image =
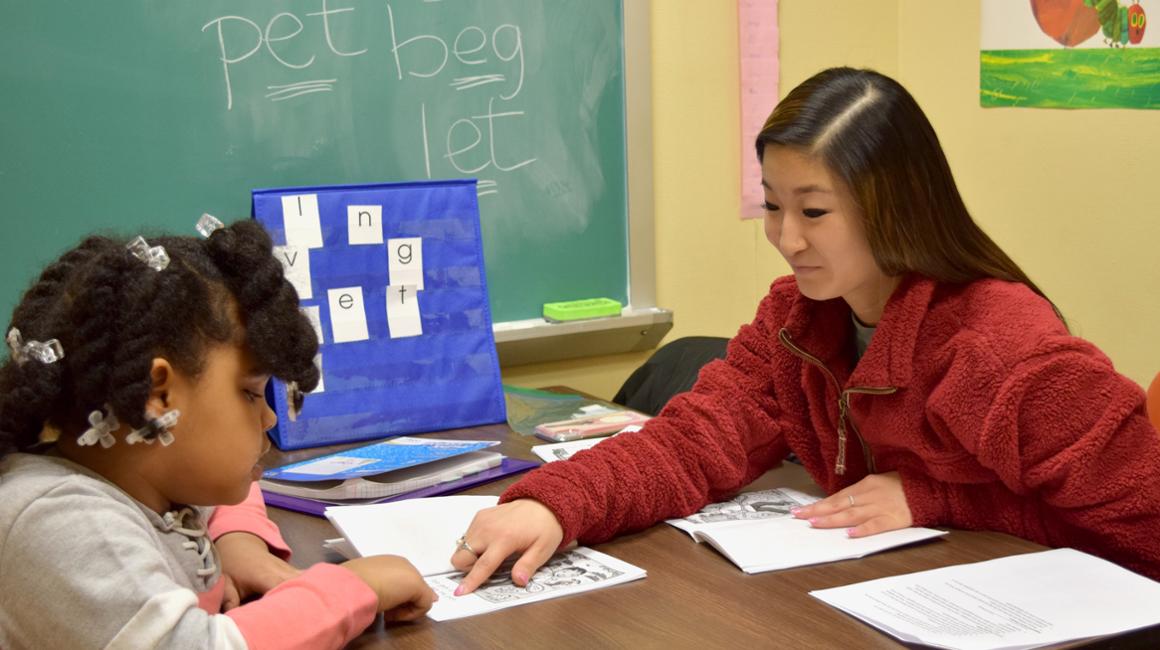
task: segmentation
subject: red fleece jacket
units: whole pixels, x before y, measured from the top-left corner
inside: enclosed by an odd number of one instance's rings
[[[898,471],[915,524],[1006,532],[1047,546],[1069,546],[1090,552],[1160,580],[1160,436],[1145,417],[1143,389],[1115,371],[1109,359],[1090,343],[1069,335],[1049,303],[1020,284],[988,279],[964,285],[943,284],[912,276],[905,278],[890,299],[864,357],[854,367],[854,331],[849,307],[841,299],[819,302],[802,297],[792,276],[775,281],[752,323],[742,327],[728,347],[727,358],[706,365],[692,391],[678,396],[637,434],[623,434],[565,462],[549,463],[506,490],[502,502],[529,496],[547,505],[562,523],[565,539],[593,543],[670,518],[688,515],[708,503],[731,496],[794,451],[817,483],[830,494],[874,472]]]

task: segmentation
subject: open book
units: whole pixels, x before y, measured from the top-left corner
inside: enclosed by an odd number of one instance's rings
[[[503,459],[502,454],[480,450],[500,444],[495,441],[472,441],[398,437],[389,440],[330,454],[266,471],[260,481],[260,487],[270,493],[328,501],[381,498],[412,491],[461,478],[499,465]]]
[[[388,554],[400,555],[410,560],[440,597],[428,615],[435,620],[447,620],[480,614],[529,603],[611,586],[645,577],[644,570],[588,548],[576,547],[560,551],[535,573],[525,587],[515,586],[510,577],[510,567],[503,568],[473,593],[458,597],[452,595],[464,576],[449,564],[457,539],[469,526],[476,511],[497,504],[498,496],[449,496],[361,506],[328,507],[325,514],[343,536],[343,540],[329,540],[327,545],[348,557]]]
[[[817,501],[816,497],[788,488],[778,488],[740,494],[732,500],[709,505],[687,518],[668,520],[669,524],[690,534],[697,543],[707,542],[745,572],[751,574],[861,557],[884,550],[944,535],[945,531],[922,528],[909,528],[858,538],[849,538],[845,529],[818,529],[790,515],[790,509]]]

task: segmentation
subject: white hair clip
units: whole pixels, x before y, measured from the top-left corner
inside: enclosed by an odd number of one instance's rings
[[[163,446],[168,446],[173,443],[174,437],[171,430],[177,423],[181,412],[177,409],[173,409],[155,418],[149,418],[145,427],[134,430],[126,436],[126,443],[132,445],[141,442],[151,444],[156,440],[160,441]]]
[[[138,236],[125,246],[133,255],[153,269],[159,272],[163,270],[168,266],[170,259],[163,246],[149,246],[148,242],[141,236]]]
[[[104,448],[108,448],[114,445],[116,441],[112,433],[118,429],[120,425],[110,406],[106,406],[109,414],[105,415],[101,410],[93,410],[87,418],[91,426],[78,438],[78,444],[82,446],[90,446],[99,443]]]
[[[24,341],[19,329],[13,327],[7,332],[6,339],[12,360],[21,365],[31,358],[45,364],[50,364],[60,360],[64,357],[64,352],[59,340],[54,338],[44,342],[34,340]]]
[[[217,230],[225,227],[222,221],[207,213],[203,213],[197,222],[196,227],[197,232],[204,238],[209,238],[212,233]]]
[[[291,381],[286,384],[286,390],[288,406],[288,413],[289,419],[293,422],[297,421],[298,415],[300,414],[304,401],[305,395],[298,386],[297,381]]]

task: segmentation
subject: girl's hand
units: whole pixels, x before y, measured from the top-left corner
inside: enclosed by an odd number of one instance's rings
[[[526,586],[531,577],[559,548],[563,537],[562,527],[551,510],[539,502],[531,499],[517,500],[478,512],[463,537],[468,547],[459,546],[451,557],[452,566],[462,571],[469,571],[456,590],[455,596],[471,593],[490,576],[509,556],[519,553],[520,557],[513,567],[511,574],[514,583],[519,586]]]
[[[257,536],[246,532],[233,532],[222,535],[214,542],[222,565],[223,574],[231,580],[234,595],[226,601],[234,599],[239,603],[252,596],[264,594],[279,584],[300,574],[300,571],[269,552],[266,542]],[[227,582],[227,596],[231,584]]]
[[[342,565],[353,572],[373,589],[378,597],[378,609],[383,612],[385,622],[411,621],[420,618],[430,609],[437,596],[410,562],[400,556],[380,555],[349,560]]]
[[[232,580],[228,574],[223,573],[221,579],[224,583],[224,593],[221,607],[221,611],[225,612],[241,605],[241,598],[237,589]]]
[[[883,532],[910,527],[914,521],[906,500],[900,477],[897,472],[870,475],[856,483],[820,501],[791,511],[796,518],[808,520],[814,528],[831,528],[846,527],[849,537],[863,537]]]

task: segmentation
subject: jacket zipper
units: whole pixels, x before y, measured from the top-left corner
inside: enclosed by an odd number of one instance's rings
[[[835,376],[821,360],[805,351],[793,343],[786,328],[781,328],[778,335],[779,341],[795,355],[821,369],[834,385],[839,394],[838,451],[834,472],[838,475],[844,475],[846,468],[846,426],[849,410],[849,398],[851,394],[885,395],[895,393],[898,389],[894,387],[853,387],[843,390]],[[876,473],[876,464],[872,452],[857,428],[853,420],[849,418],[849,424],[861,446],[869,473]]]

